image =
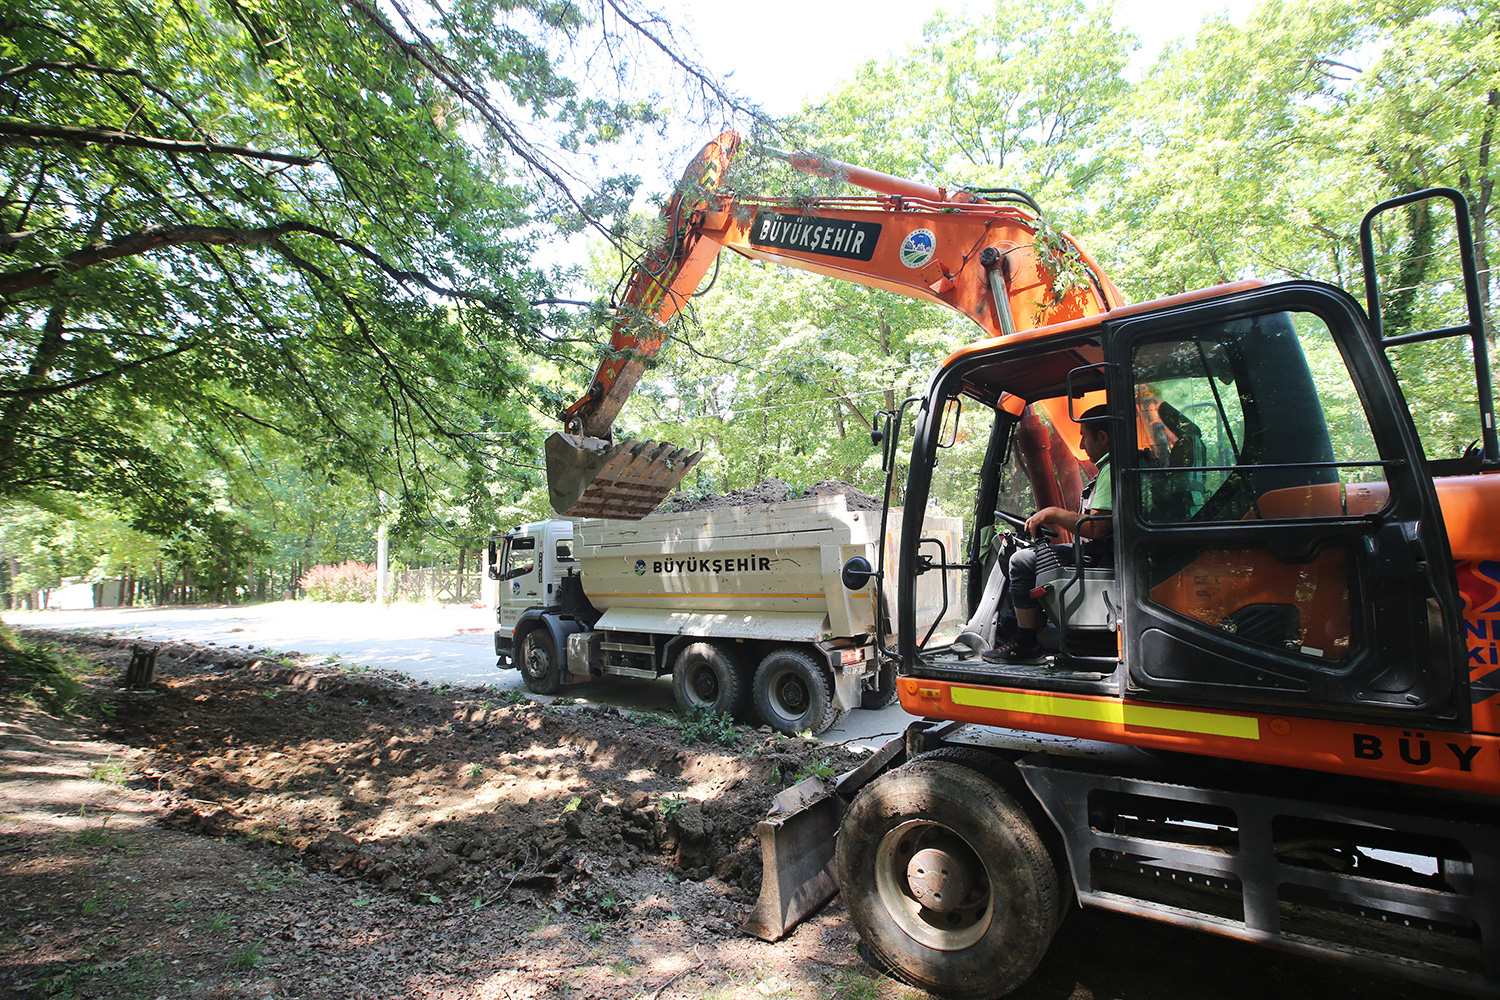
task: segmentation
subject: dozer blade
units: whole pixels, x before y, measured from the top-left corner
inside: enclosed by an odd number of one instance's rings
[[[757,903],[740,928],[743,932],[769,942],[777,941],[839,892],[834,867],[835,838],[844,813],[857,791],[887,769],[905,761],[905,738],[891,740],[857,768],[831,781],[812,776],[778,794],[766,819],[758,824],[763,866],[761,891]]]
[[[614,445],[603,439],[557,432],[550,435],[545,444],[550,503],[559,515],[637,520],[647,515],[673,491],[702,455],[662,442],[632,440]]]

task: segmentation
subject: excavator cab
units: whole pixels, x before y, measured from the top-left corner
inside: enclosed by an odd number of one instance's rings
[[[1461,607],[1437,496],[1401,393],[1355,302],[1339,290],[1309,282],[1260,287],[1248,283],[1109,313],[1042,336],[1026,334],[973,344],[949,358],[917,420],[906,510],[963,507],[970,512],[964,554],[950,559],[913,538],[898,557],[919,569],[899,578],[905,589],[936,568],[967,572],[969,610],[994,606],[994,576],[1004,561],[992,555],[1002,496],[1023,473],[1033,502],[1081,509],[1066,462],[1078,459],[1076,414],[1107,400],[1112,430],[1114,570],[1067,567],[1053,575],[1051,616],[1060,633],[1056,652],[1038,666],[983,665],[968,648],[899,620],[896,631],[904,667],[913,677],[962,678],[998,686],[1062,684],[1103,696],[1220,707],[1238,706],[1435,726],[1467,725]],[[977,477],[944,467],[977,460],[937,446],[953,434],[936,420],[947,398],[965,398],[971,415],[994,414]],[[940,494],[960,483],[976,484],[969,500]]]

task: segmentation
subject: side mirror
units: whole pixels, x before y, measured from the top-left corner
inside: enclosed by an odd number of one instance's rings
[[[844,587],[851,591],[857,591],[865,587],[876,574],[868,559],[860,554],[849,559],[841,570],[841,580]]]
[[[488,543],[487,552],[487,574],[490,579],[495,580],[500,580],[498,571],[497,558],[497,546],[495,541],[492,537]]]

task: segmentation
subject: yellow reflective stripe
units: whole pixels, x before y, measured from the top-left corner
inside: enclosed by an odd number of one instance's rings
[[[1112,700],[1095,700],[1044,694],[971,688],[954,685],[949,689],[953,704],[1017,713],[1109,723],[1125,727],[1141,727],[1249,739],[1260,739],[1258,718],[1179,709],[1128,704]]]
[[[764,598],[773,597],[778,599],[786,598],[823,599],[827,597],[827,593],[790,594],[777,592],[739,593],[703,591],[688,595],[684,592],[666,591],[665,595],[671,597],[680,596],[695,596],[719,598]],[[592,597],[640,597],[659,598],[663,596],[663,592],[602,592],[594,591]]]

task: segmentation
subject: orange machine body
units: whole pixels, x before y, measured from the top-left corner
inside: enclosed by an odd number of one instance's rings
[[[1468,652],[1471,732],[1353,723],[1291,713],[1185,707],[1119,697],[1075,694],[905,678],[899,684],[900,704],[913,715],[1314,770],[1485,794],[1500,794],[1500,523],[1490,513],[1500,508],[1500,473],[1439,478],[1436,486],[1464,605],[1462,621]],[[1245,606],[1258,602],[1269,574],[1297,570],[1341,576],[1346,572],[1337,553],[1330,549],[1306,568],[1284,566],[1269,558],[1235,597]],[[1316,586],[1301,588],[1307,601],[1318,601]],[[1323,559],[1334,559],[1338,566],[1323,567]]]

